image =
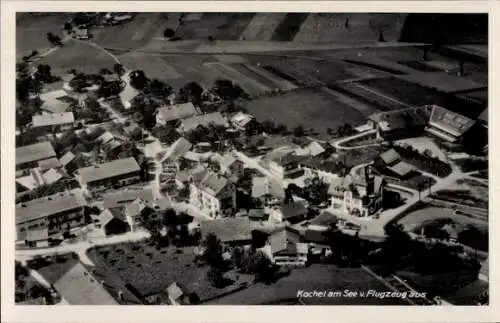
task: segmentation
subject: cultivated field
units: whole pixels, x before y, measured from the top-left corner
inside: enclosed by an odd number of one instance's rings
[[[313,128],[315,132],[319,133],[324,132],[329,128],[334,129],[346,123],[356,124],[365,118],[362,114],[341,102],[333,99],[330,96],[318,89],[300,89],[282,95],[269,97],[264,97],[245,102],[244,106],[260,121],[270,120],[277,124],[282,123],[286,125],[289,129],[302,125],[306,128]]]
[[[45,57],[38,62],[40,64],[49,64],[52,68],[52,74],[59,76],[66,74],[69,69],[75,69],[79,72],[90,73],[99,73],[100,68],[105,68],[112,69],[115,62],[112,58],[102,51],[84,43],[78,43],[71,41],[69,42],[52,54]]]
[[[279,23],[283,20],[286,15],[285,13],[256,13],[241,35],[243,40],[270,40],[272,37]]]
[[[164,27],[167,23],[164,14],[160,13],[137,13],[133,20],[125,23],[113,26],[107,26],[100,28],[93,28],[91,31],[94,37],[93,41],[106,48],[113,48],[130,50],[138,48],[147,44],[159,30],[163,31]]]
[[[253,13],[203,13],[200,19],[186,20],[180,25],[176,31],[176,36],[186,40],[197,39],[201,39],[206,40],[210,36],[218,40],[237,40],[243,32],[252,19],[254,15]]]
[[[448,201],[466,205],[478,208],[488,209],[489,194],[488,190],[488,186],[478,181],[470,179],[462,179],[453,184],[455,190],[443,190],[435,192],[432,196]]]

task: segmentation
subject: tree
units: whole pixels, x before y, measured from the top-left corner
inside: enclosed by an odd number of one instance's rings
[[[130,85],[134,88],[138,90],[142,90],[147,86],[149,81],[144,72],[145,71],[140,70],[136,70],[131,72],[130,77]]]
[[[173,88],[169,85],[157,79],[153,79],[150,83],[149,86],[152,94],[156,97],[166,100],[170,95],[173,91]]]
[[[206,238],[202,243],[205,248],[204,259],[209,266],[219,268],[221,269],[224,268],[224,263],[222,253],[223,255],[223,250],[222,245],[219,239],[213,234],[209,234]]]
[[[469,226],[458,234],[458,241],[463,244],[482,251],[488,251],[488,234],[480,230],[473,226]]]
[[[213,36],[209,35],[211,36],[208,36],[208,41],[211,42],[214,40]]]
[[[242,270],[244,263],[244,258],[245,254],[243,249],[241,247],[237,246],[238,247],[233,248],[231,259],[233,263],[234,268],[238,270]]]
[[[215,81],[212,91],[221,98],[225,100],[234,100],[247,94],[244,91],[239,85],[235,84],[231,81],[226,79],[219,79]]]
[[[223,271],[216,267],[211,266],[208,270],[207,273],[207,278],[212,285],[213,286],[217,288],[221,288],[224,284]]]
[[[179,103],[183,103],[192,102],[196,104],[202,103],[201,102],[203,90],[203,89],[198,83],[194,82],[190,82],[186,84],[185,84],[179,91],[176,97],[177,102]]]
[[[101,68],[99,72],[100,75],[111,75],[113,73],[110,69],[106,68]]]
[[[302,125],[300,125],[295,128],[294,128],[293,132],[294,136],[299,137],[305,136],[304,135],[304,129]]]
[[[64,25],[64,30],[68,32],[71,32],[73,28],[72,24],[68,22],[67,21]]]
[[[174,30],[170,28],[166,28],[163,32],[164,37],[166,38],[170,38],[174,36],[175,35],[175,31]]]
[[[122,76],[125,72],[125,70],[122,64],[116,63],[113,66],[113,70],[118,76]]]
[[[328,191],[329,185],[325,182],[322,180],[318,178],[314,178],[311,183],[306,189],[308,193],[309,197],[309,201],[314,205],[318,205],[327,200],[328,196]]]

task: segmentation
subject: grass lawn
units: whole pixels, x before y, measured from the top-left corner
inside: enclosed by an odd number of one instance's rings
[[[51,47],[51,45],[47,39],[46,34],[50,32],[56,34],[60,34],[63,24],[73,15],[66,13],[17,13],[16,18],[16,54],[20,57],[30,54],[34,50],[41,52],[41,49]]]
[[[411,231],[423,225],[435,220],[440,219],[450,219],[454,222],[464,227],[468,225],[472,225],[478,228],[478,229],[485,228],[485,223],[481,221],[474,218],[459,214],[456,214],[453,209],[441,207],[429,206],[424,206],[421,208],[408,213],[398,220],[398,223],[402,224],[406,231]]]
[[[488,208],[489,197],[488,186],[477,181],[469,179],[462,179],[455,182],[458,186],[457,189],[451,190],[441,190],[433,193],[433,196],[444,200],[479,208],[484,208],[486,211]]]
[[[307,129],[313,128],[315,132],[324,133],[329,128],[336,128],[346,123],[356,124],[364,119],[363,115],[355,110],[340,102],[333,99],[320,90],[314,89],[301,89],[277,96],[269,97],[263,97],[243,103],[250,113],[254,114],[259,121],[272,121],[277,124],[284,123],[290,130],[300,125]]]
[[[176,30],[176,36],[180,37],[186,40],[193,39],[201,39],[206,40],[210,36],[217,40],[237,40],[255,15],[254,13],[203,13],[200,20],[184,21],[182,25]]]
[[[115,62],[113,59],[103,52],[93,47],[86,44],[70,41],[53,53],[45,57],[38,62],[38,64],[49,64],[52,68],[52,74],[58,76],[64,76],[69,69],[75,69],[79,72],[90,73],[99,73],[100,68],[105,68],[112,69]]]
[[[274,284],[270,285],[258,284],[253,285],[242,291],[205,303],[207,305],[258,305],[271,304],[276,305],[297,304],[297,292],[300,290],[311,292],[315,290],[320,291],[324,290],[338,292],[344,292],[344,290],[359,291],[367,291],[371,289],[378,291],[387,291],[386,287],[361,268],[338,268],[333,265],[314,264],[309,267],[301,269],[294,269],[290,275],[279,280]],[[343,297],[337,297],[335,298],[303,298],[302,301],[308,305],[405,305],[406,303],[399,299],[384,299],[355,297],[351,298]]]

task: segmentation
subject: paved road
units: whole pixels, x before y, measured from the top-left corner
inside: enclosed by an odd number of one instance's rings
[[[333,143],[334,147],[339,150],[351,150],[358,149],[375,146],[377,146],[380,144],[367,144],[355,146],[343,146],[343,144],[352,140],[372,134],[376,134],[377,130],[371,130],[364,132],[360,133],[347,137],[341,139]]]
[[[249,168],[252,168],[257,170],[263,174],[264,175],[276,181],[282,185],[285,189],[288,185],[289,181],[280,178],[261,165],[257,159],[248,157],[245,154],[238,151],[234,151],[235,155]]]

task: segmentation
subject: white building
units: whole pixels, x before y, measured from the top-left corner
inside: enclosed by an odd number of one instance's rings
[[[70,129],[74,126],[75,120],[74,116],[72,112],[65,112],[61,113],[51,113],[39,115],[32,116],[32,127],[35,129],[41,129],[45,131],[56,132],[62,132]]]
[[[236,193],[234,185],[226,178],[218,174],[208,171],[195,175],[190,186],[190,203],[202,211],[207,213],[212,218],[217,218],[221,217],[224,210],[230,209],[234,209],[236,204]]]

